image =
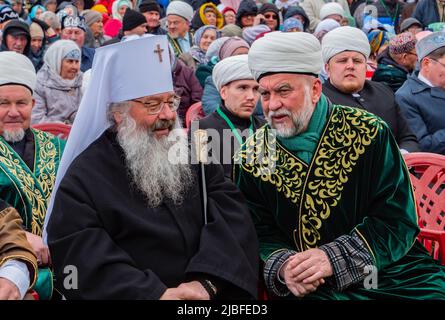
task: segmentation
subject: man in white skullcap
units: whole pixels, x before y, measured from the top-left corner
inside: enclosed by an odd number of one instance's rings
[[[325,35],[322,42],[322,53],[328,78],[323,87],[323,92],[333,103],[350,106],[366,110],[380,117],[387,123],[393,134],[402,153],[413,152],[419,151],[417,138],[408,125],[407,121],[401,113],[400,108],[396,102],[393,91],[387,86],[378,82],[366,80],[367,60],[370,53],[370,47],[367,36],[359,29],[346,26],[337,28]]]
[[[249,52],[249,66],[255,79],[259,82],[263,108],[268,124],[248,139],[234,159],[234,178],[247,200],[260,242],[260,257],[264,263],[263,274],[268,292],[279,297],[305,297],[317,299],[434,298],[445,298],[445,268],[436,264],[416,238],[419,231],[413,194],[408,173],[395,141],[386,124],[379,118],[363,110],[345,106],[331,104],[322,93],[322,85],[317,77],[322,67],[322,54],[320,44],[314,36],[306,33],[275,33],[268,34],[254,42]]]
[[[0,198],[16,209],[22,218],[27,239],[36,254],[39,270],[37,281],[34,287],[41,299],[49,299],[52,294],[52,276],[49,266],[51,262],[48,247],[44,245],[41,238],[46,211],[53,187],[60,159],[64,148],[65,142],[51,134],[30,128],[31,112],[35,102],[33,95],[36,84],[36,73],[32,63],[26,56],[13,52],[0,52],[0,147],[1,151],[0,164]],[[19,288],[21,293],[26,292],[27,285]]]
[[[199,129],[206,129],[207,135],[211,140],[208,145],[211,149],[213,159],[217,162],[223,165],[226,177],[232,178],[233,172],[233,155],[250,135],[251,135],[264,124],[264,120],[253,114],[259,98],[258,88],[258,84],[254,79],[248,66],[248,61],[247,54],[226,58],[215,65],[212,75],[215,85],[222,98],[222,102],[213,113],[198,122]],[[196,124],[192,124],[192,130],[193,130]],[[218,104],[217,100],[214,104]]]
[[[314,31],[320,21],[323,20],[320,16],[322,12],[321,10],[326,3],[334,2],[339,4],[343,9],[345,15],[350,15],[350,11],[348,1],[344,0],[306,0],[301,3],[301,6],[310,20],[310,24],[309,29],[310,31]]]
[[[178,56],[189,51],[192,46],[194,45],[193,40],[193,36],[190,30],[190,24],[192,20],[193,16],[193,10],[192,6],[183,1],[177,0],[175,1],[171,1],[166,10],[168,33],[168,37],[170,42],[173,47],[175,55]]]
[[[48,240],[55,272],[60,282],[55,285],[67,299],[166,299],[199,300],[222,298],[254,298],[257,292],[257,241],[247,208],[240,192],[224,175],[221,166],[209,164],[200,166],[189,161],[187,135],[180,126],[176,111],[180,102],[173,90],[167,36],[133,37],[126,41],[98,49],[89,84],[76,117],[57,178],[57,187],[47,228]],[[76,266],[78,277],[76,291],[64,285],[65,267]]]

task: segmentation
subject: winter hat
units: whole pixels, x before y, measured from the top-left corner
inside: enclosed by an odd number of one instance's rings
[[[382,46],[390,44],[389,43],[389,38],[390,40],[389,34],[387,31],[379,30],[372,30],[372,31],[368,33],[367,37],[370,44],[371,49],[371,53],[374,54],[378,53],[378,52]]]
[[[139,11],[142,13],[151,11],[155,11],[159,13],[160,14],[161,12],[159,4],[155,1],[151,0],[144,0],[140,3],[139,7]]]
[[[62,30],[66,28],[78,28],[84,31],[86,31],[85,19],[81,16],[64,16],[61,21],[61,26]]]
[[[1,5],[0,8],[0,23],[3,23],[10,20],[19,19],[19,15],[10,7],[7,5]]]
[[[221,29],[221,35],[225,37],[233,37],[235,36],[242,37],[243,30],[238,26],[234,24],[228,24]]]
[[[123,19],[123,25],[122,30],[124,31],[128,31],[133,29],[143,24],[147,23],[145,16],[139,12],[136,11],[128,8],[125,13]]]
[[[389,50],[390,54],[400,54],[407,53],[415,49],[416,40],[413,35],[409,32],[404,32],[406,33],[402,33],[395,36],[390,39]]]
[[[400,26],[401,33],[402,32],[406,31],[409,28],[414,25],[418,25],[419,27],[423,28],[423,27],[422,23],[418,20],[412,17],[411,17],[404,20],[403,21]]]
[[[339,15],[342,17],[346,16],[342,6],[338,3],[334,2],[330,2],[323,5],[320,10],[320,20],[324,20],[327,17],[331,15]]]
[[[91,26],[94,23],[98,21],[102,21],[102,14],[97,11],[93,10],[84,10],[82,14],[82,15],[85,19],[85,22],[87,26]]]
[[[242,36],[249,44],[250,45],[254,42],[259,34],[266,32],[270,32],[272,30],[266,25],[265,25],[262,24],[254,26],[245,28],[242,33]]]
[[[91,10],[96,11],[102,14],[108,14],[108,11],[106,7],[102,4],[96,4],[98,5],[94,5],[91,9]]]
[[[40,25],[34,22],[30,24],[30,33],[31,39],[39,38],[43,39],[44,37],[44,32]]]
[[[190,22],[192,21],[193,15],[193,8],[188,3],[178,0],[174,1],[172,1],[168,6],[166,11],[166,15],[176,15],[181,17]]]
[[[250,45],[243,39],[238,37],[232,37],[223,43],[219,50],[219,54],[218,55],[220,60],[222,60],[230,56],[232,56],[235,51],[239,48],[245,48],[249,49]]]

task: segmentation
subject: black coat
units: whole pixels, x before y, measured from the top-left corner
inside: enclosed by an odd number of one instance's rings
[[[48,241],[57,282],[55,287],[69,299],[158,299],[168,287],[175,287],[185,281],[191,281],[198,277],[209,278],[223,284],[220,298],[248,298],[257,297],[258,245],[254,228],[243,197],[234,184],[224,177],[220,166],[206,165],[206,175],[208,199],[208,224],[204,226],[201,202],[200,187],[191,187],[182,205],[178,206],[167,200],[158,207],[149,209],[142,194],[132,186],[128,176],[122,149],[116,141],[116,134],[108,130],[74,160],[68,169],[55,196],[54,206],[48,226]],[[63,286],[65,277],[64,268],[69,265],[76,266],[78,277],[78,290],[71,290]],[[198,165],[193,165],[194,185],[198,186]]]
[[[342,93],[330,83],[329,78],[323,85],[323,92],[332,103],[360,108],[370,112],[382,118],[389,126],[400,148],[412,152],[418,152],[419,148],[416,136],[409,127],[404,117],[401,113],[400,108],[396,102],[394,94],[390,88],[381,83],[366,80],[364,87],[355,98],[352,94]]]
[[[231,129],[225,120],[215,111],[203,119],[199,120],[199,129],[207,130],[212,129],[216,130],[220,137],[219,142],[218,150],[213,149],[211,150],[214,157],[219,163],[223,164],[224,172],[225,176],[232,179],[233,171],[233,158],[235,151],[239,149],[240,145],[235,137],[229,141],[223,139],[225,129],[227,133],[231,133]],[[221,106],[221,109],[226,116],[231,120],[234,126],[242,132],[247,134],[251,123],[250,120],[240,118],[231,113],[225,106]],[[262,126],[265,122],[263,119],[257,116],[253,116],[253,131],[255,131]],[[225,154],[224,151],[230,145],[230,154]],[[240,134],[244,141],[245,139],[246,135]],[[223,159],[231,159],[230,163],[228,163]],[[211,133],[209,133],[210,141],[212,137]]]

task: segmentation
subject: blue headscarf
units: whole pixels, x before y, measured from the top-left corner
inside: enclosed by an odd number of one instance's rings
[[[282,26],[284,32],[287,32],[292,29],[296,28],[300,30],[300,31],[304,31],[304,27],[300,20],[291,17],[291,18],[286,19],[283,24],[283,28]]]
[[[35,5],[31,10],[29,14],[29,18],[32,19],[36,18],[36,14],[38,9],[41,9],[42,11],[42,13],[46,11],[47,11],[46,8],[41,5]]]

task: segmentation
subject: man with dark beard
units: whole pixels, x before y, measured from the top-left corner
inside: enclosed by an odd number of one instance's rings
[[[48,241],[58,282],[55,286],[69,299],[179,299],[190,300],[224,298],[251,298],[256,296],[257,256],[257,240],[247,209],[237,188],[225,178],[220,166],[205,165],[205,192],[200,193],[199,182],[203,177],[198,165],[189,164],[187,135],[180,127],[176,111],[180,103],[173,91],[166,36],[152,36],[128,40],[99,50],[96,64],[92,71],[90,86],[85,93],[74,124],[58,176],[59,185],[54,199],[51,218],[48,225]],[[78,280],[74,286],[65,286],[66,266],[76,266]],[[125,69],[117,68],[125,63]],[[147,78],[147,74],[158,75]]]
[[[380,298],[431,299],[445,299],[445,268],[436,263],[416,238],[419,231],[413,194],[407,170],[396,143],[386,123],[367,111],[346,106],[330,104],[322,93],[321,81],[317,76],[322,68],[322,51],[318,39],[307,33],[285,33],[273,32],[254,42],[249,52],[248,63],[253,76],[259,83],[263,109],[268,125],[257,130],[235,157],[235,180],[247,199],[260,242],[260,256],[264,263],[263,274],[269,292],[282,297],[318,299],[376,299]]]

